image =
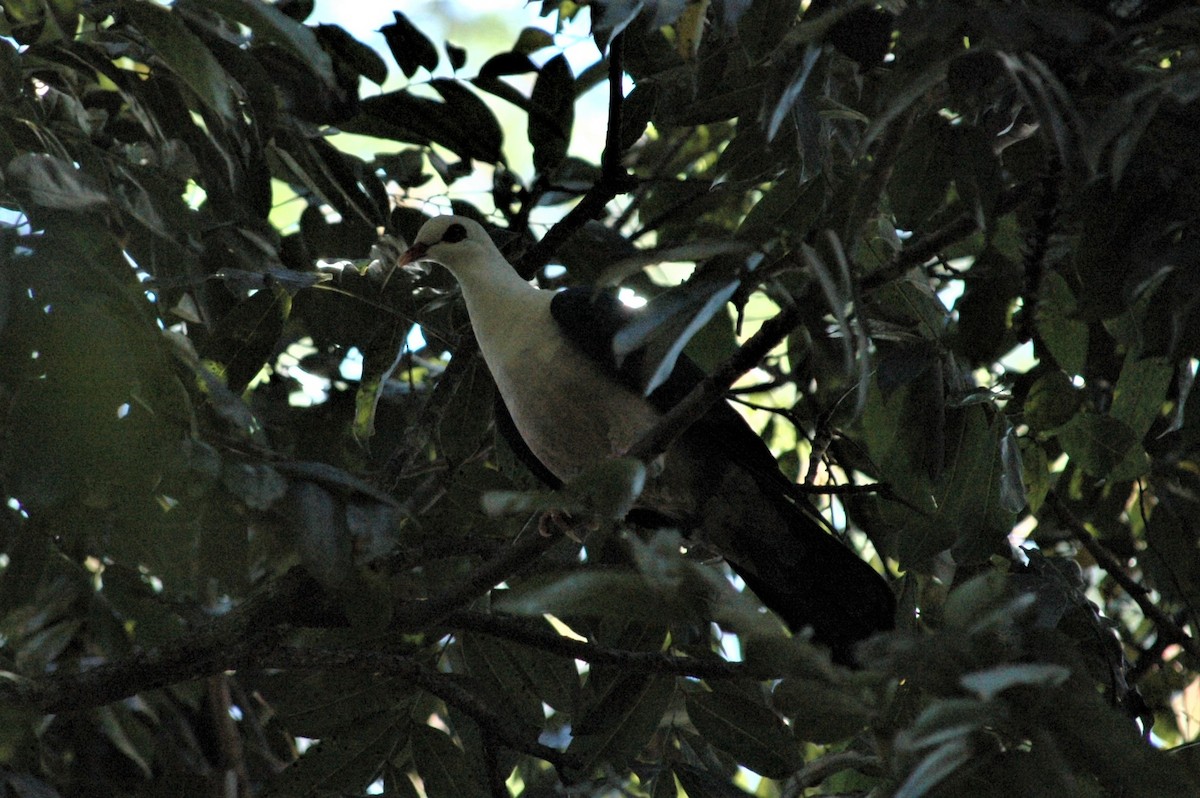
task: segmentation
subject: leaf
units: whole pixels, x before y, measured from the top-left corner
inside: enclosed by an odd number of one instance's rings
[[[1157,418],[1163,414],[1167,391],[1174,377],[1174,367],[1166,357],[1139,357],[1137,352],[1131,349],[1127,354],[1119,377],[1113,391],[1112,403],[1109,412],[1111,416],[1125,423],[1137,440],[1143,439]]]
[[[385,763],[405,744],[410,721],[403,713],[384,712],[360,718],[357,723],[336,734],[324,737],[268,783],[264,798],[314,798],[330,794],[362,794],[375,778]],[[415,746],[417,729],[413,729],[413,742]]]
[[[365,98],[360,104],[360,115],[339,125],[340,129],[348,132],[423,145],[434,143],[440,144],[464,159],[475,159],[493,162],[496,157],[495,142],[485,138],[477,142],[470,130],[461,125],[447,103],[413,95],[403,89]]]
[[[289,17],[272,4],[254,0],[204,0],[188,4],[214,11],[245,25],[253,31],[255,42],[271,42],[291,52],[330,88],[336,85],[332,60],[322,47],[312,29]]]
[[[465,65],[467,58],[467,51],[463,48],[453,45],[450,41],[445,41],[444,46],[453,71],[457,71]]]
[[[383,26],[380,30],[394,58],[406,77],[413,77],[419,68],[423,68],[431,72],[438,64],[438,54],[432,42],[401,12],[393,11],[394,23]]]
[[[1063,449],[1074,462],[1087,473],[1097,478],[1133,479],[1145,472],[1145,456],[1134,433],[1126,424],[1115,418],[1089,411],[1082,411],[1057,430],[1055,435]],[[1126,464],[1126,458],[1132,455],[1136,458],[1140,453],[1140,458]]]
[[[801,762],[795,742],[778,716],[767,707],[721,685],[714,685],[713,691],[688,693],[686,702],[688,718],[709,743],[733,756],[740,764],[761,775],[777,779],[785,778],[797,769]]]
[[[282,330],[291,308],[290,298],[281,290],[260,290],[233,306],[231,310],[212,325],[201,354],[216,366],[231,391],[240,395],[267,364],[268,358],[275,353]]]
[[[631,23],[644,8],[644,0],[607,0],[592,7],[592,33],[598,48],[602,54],[607,50],[608,45],[612,38],[619,34]]]
[[[531,94],[527,136],[533,147],[533,160],[535,168],[542,173],[549,173],[563,161],[569,148],[574,121],[575,81],[565,56],[559,55],[547,62],[540,71]]]
[[[1064,683],[1069,677],[1071,673],[1070,669],[1060,665],[1044,663],[1022,663],[1018,664],[1007,664],[965,674],[959,680],[964,688],[973,692],[983,701],[990,701],[1006,690],[1017,686],[1041,686],[1056,687]]]
[[[1058,364],[1069,375],[1079,375],[1084,373],[1088,347],[1088,326],[1074,317],[1078,306],[1065,279],[1056,272],[1048,272],[1042,279],[1035,316],[1038,329],[1042,339]]]
[[[521,31],[512,48],[512,52],[520,55],[527,56],[537,51],[554,45],[554,38],[552,34],[540,28],[534,27],[525,27]]]
[[[791,719],[792,731],[796,739],[819,744],[828,744],[847,739],[862,729],[874,716],[872,709],[850,690],[836,683],[802,678],[789,678],[781,681],[774,687],[772,700],[775,706]]]
[[[799,100],[812,70],[821,54],[822,48],[813,46],[805,49],[804,53],[791,78],[784,87],[776,103],[766,127],[766,136],[769,142],[775,138],[784,120],[790,118],[791,113]]]
[[[328,669],[314,673],[294,671],[269,671],[249,677],[254,690],[263,696],[288,734],[319,739],[336,737],[373,718],[381,719],[387,714],[398,715],[416,690],[401,680],[389,677],[364,678],[361,672]]]
[[[329,50],[338,66],[347,65],[360,75],[381,86],[386,82],[388,75],[388,66],[377,51],[354,38],[340,26],[329,24],[318,24],[314,29],[324,49]]]
[[[524,74],[538,71],[537,66],[524,54],[512,52],[498,54],[492,57],[485,62],[474,82],[482,88],[492,93],[497,93],[488,87],[496,87],[498,91],[503,91],[495,84],[487,81],[501,76]],[[508,84],[498,84],[503,87]]]
[[[5,166],[5,176],[14,191],[22,192],[33,203],[49,208],[73,211],[86,211],[102,209],[110,204],[110,197],[100,190],[91,177],[73,165],[49,154],[33,153],[26,152],[19,155]]]
[[[491,163],[503,163],[502,147],[503,143],[503,134],[494,114],[482,100],[458,81],[444,78],[437,78],[431,81],[432,87],[445,99],[447,111],[454,116],[458,125],[469,131],[473,142],[474,158]]]
[[[306,571],[328,590],[335,591],[347,582],[355,572],[351,537],[345,522],[344,508],[326,491],[311,482],[299,481],[286,488],[287,498],[286,509],[295,539],[295,545]]]
[[[1045,432],[1057,428],[1071,420],[1082,405],[1083,396],[1064,372],[1058,369],[1054,369],[1040,376],[1030,388],[1023,407],[1025,421],[1033,432]]]
[[[123,8],[139,31],[150,41],[157,57],[161,58],[175,75],[189,87],[205,105],[229,123],[233,123],[236,116],[237,97],[235,91],[237,85],[224,70],[211,52],[200,39],[189,31],[183,22],[179,13],[152,3],[137,2],[126,4]],[[310,60],[306,53],[304,61]]]
[[[147,780],[152,778],[153,772],[148,761],[151,754],[150,747],[152,743],[125,706],[102,706],[92,711],[98,716],[100,731],[113,747],[135,764],[143,777]],[[131,739],[131,733],[142,740]],[[137,734],[140,729],[143,733]]]
[[[700,768],[681,762],[672,763],[672,770],[687,796],[703,796],[707,798],[748,798],[752,795],[746,792],[735,785],[726,777],[720,777]],[[672,791],[666,794],[673,798],[676,796],[672,785]]]
[[[638,573],[603,570],[589,570],[546,575],[526,580],[498,597],[494,607],[500,612],[529,616],[554,615],[558,617],[596,617],[627,621],[640,620],[655,623],[667,622],[673,619],[692,619],[696,611],[680,597],[658,589]]]
[[[898,790],[893,794],[893,798],[919,798],[926,795],[940,783],[972,759],[975,755],[969,742],[964,736],[949,740],[926,756],[910,773]]]
[[[939,116],[931,115],[917,121],[898,156],[887,189],[889,205],[899,227],[906,230],[918,229],[945,204],[953,173],[953,165],[945,142],[947,122]]]
[[[504,707],[505,716],[521,725],[529,738],[535,738],[545,721],[538,659],[565,665],[574,673],[574,666],[570,661],[530,650],[512,643],[475,632],[463,632],[459,637],[463,660],[470,674],[477,683],[479,694],[493,706]]]
[[[581,776],[589,776],[599,768],[623,770],[645,747],[661,723],[675,689],[675,678],[643,674],[628,674],[619,678],[584,712],[575,725],[573,738],[567,750],[567,755],[583,762],[578,769]]]
[[[451,740],[447,735],[421,723],[413,727],[411,734],[411,745],[413,761],[418,774],[421,778],[428,798],[488,798],[484,786],[469,777],[470,772],[465,754]]]

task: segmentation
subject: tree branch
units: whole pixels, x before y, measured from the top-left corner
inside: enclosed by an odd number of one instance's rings
[[[725,393],[740,376],[753,368],[776,346],[784,340],[801,321],[801,314],[798,306],[792,305],[766,321],[755,334],[729,358],[710,374],[664,416],[627,452],[628,456],[649,461],[666,451],[673,441],[707,410],[710,406],[723,397]]]
[[[535,563],[540,556],[564,539],[558,536],[529,535],[525,540],[516,542],[500,551],[494,558],[485,562],[454,588],[424,601],[414,601],[397,609],[391,624],[392,630],[413,631],[423,630],[444,620],[447,615],[465,606],[490,590],[496,585],[518,574]]]
[[[285,628],[302,617],[314,617],[327,612],[321,587],[301,569],[295,568],[282,576],[269,582],[241,607],[193,630],[182,640],[170,646],[138,651],[126,657],[75,672],[62,670],[43,678],[10,677],[10,681],[0,681],[0,698],[34,707],[46,713],[59,713],[106,704],[145,691],[194,680],[244,665],[262,651],[273,647],[281,637]]]
[[[623,168],[621,143],[624,95],[623,90],[623,34],[617,34],[610,43],[609,68],[609,101],[606,140],[601,159],[601,175],[579,202],[536,243],[523,254],[516,265],[518,272],[524,276],[531,276],[548,263],[561,246],[588,221],[598,217],[613,198],[632,189],[637,183]]]
[[[325,670],[350,668],[382,673],[409,681],[467,715],[485,731],[510,748],[540,758],[560,768],[568,763],[564,754],[530,739],[450,676],[425,666],[408,655],[357,649],[339,649],[312,647],[279,647],[265,656],[257,663],[260,667],[287,670]]]
[[[1058,518],[1096,561],[1126,592],[1140,608],[1144,616],[1154,624],[1160,634],[1170,642],[1177,644],[1191,657],[1200,662],[1200,648],[1196,640],[1154,603],[1147,589],[1127,574],[1118,559],[1103,546],[1071,511],[1059,494],[1052,490],[1047,496],[1046,501]]]
[[[867,294],[900,277],[911,268],[924,264],[944,248],[973,234],[979,229],[975,213],[970,210],[965,210],[949,222],[927,234],[914,239],[905,245],[888,264],[863,277],[861,287],[862,294]],[[1015,210],[1033,195],[1035,185],[1022,183],[1005,190],[997,200],[995,211],[997,217]]]

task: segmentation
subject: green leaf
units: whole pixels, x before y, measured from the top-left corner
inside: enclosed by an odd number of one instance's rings
[[[133,718],[130,710],[123,705],[99,707],[93,711],[98,718],[101,733],[118,751],[134,763],[145,779],[149,780],[153,774],[149,761],[152,743],[144,728]]]
[[[386,82],[388,75],[388,66],[376,50],[354,38],[339,25],[322,24],[314,27],[320,42],[331,53],[337,68],[346,65],[353,69],[356,73],[381,86]]]
[[[1133,431],[1123,422],[1111,416],[1084,410],[1056,431],[1057,438],[1063,449],[1076,464],[1090,475],[1100,478],[1123,479],[1135,478],[1145,472],[1145,456]],[[1139,459],[1126,463],[1129,457],[1139,458]]]
[[[1064,371],[1054,369],[1039,377],[1030,388],[1024,404],[1024,419],[1034,433],[1052,430],[1066,423],[1075,415],[1083,401],[1082,395]]]
[[[448,113],[452,114],[463,129],[469,130],[473,144],[474,157],[489,163],[500,163],[504,161],[502,152],[503,136],[499,123],[490,108],[475,94],[458,81],[444,78],[436,78],[430,83],[445,101]]]
[[[147,2],[126,3],[123,8],[137,28],[154,47],[155,55],[163,60],[173,73],[189,87],[205,105],[228,122],[232,123],[236,116],[237,97],[235,91],[236,84],[223,69],[212,53],[201,40],[187,29],[178,12]]]
[[[264,3],[259,0],[202,0],[202,2],[186,2],[186,6],[194,6],[216,12],[245,25],[253,31],[255,43],[270,42],[289,51],[308,67],[329,87],[336,85],[332,60],[322,47],[312,29],[289,17],[271,3]]]
[[[487,798],[485,787],[468,776],[470,772],[465,754],[451,740],[447,735],[421,723],[411,730],[411,746],[414,765],[423,782],[428,798]]]
[[[792,732],[797,739],[819,744],[828,744],[847,739],[861,730],[875,716],[871,707],[849,689],[835,683],[803,678],[787,678],[774,687],[772,700],[775,706],[791,719]]]
[[[100,210],[109,205],[112,199],[95,184],[93,179],[74,165],[52,155],[26,152],[17,156],[5,166],[5,176],[13,190],[27,197],[29,201],[37,205],[61,210],[78,211]]]
[[[403,746],[408,734],[409,719],[404,715],[385,712],[360,718],[357,723],[338,733],[324,737],[269,783],[263,795],[269,798],[306,798],[332,794],[361,794],[372,783],[387,761]],[[413,742],[415,747],[417,729],[413,729]]]
[[[394,23],[383,26],[380,30],[396,62],[407,77],[412,78],[419,68],[423,68],[431,72],[436,68],[439,59],[436,49],[431,41],[401,12],[393,11]]]
[[[686,702],[688,718],[709,743],[733,756],[740,764],[764,776],[781,780],[795,771],[801,763],[796,743],[778,716],[762,703],[750,700],[747,696],[715,683],[713,691],[688,693]]]
[[[631,356],[636,354],[637,371],[634,384],[641,386],[643,394],[647,396],[664,383],[674,370],[679,357],[693,336],[718,313],[722,311],[741,283],[737,279],[694,279],[651,298],[641,313],[614,336],[612,346],[618,368],[623,368]]]
[[[1071,673],[1070,669],[1059,665],[1043,663],[1021,663],[1001,665],[981,671],[964,674],[959,681],[963,687],[973,692],[984,701],[989,701],[1008,689],[1019,686],[1041,686],[1056,687],[1065,682]]]
[[[641,620],[661,623],[676,619],[694,620],[696,608],[674,592],[651,584],[639,573],[612,571],[589,570],[545,575],[524,581],[497,599],[495,606],[498,611],[519,615],[540,616],[548,613],[561,617],[573,616],[611,618],[617,620]]]
[[[1042,339],[1059,366],[1069,375],[1079,375],[1084,373],[1088,347],[1088,328],[1086,323],[1075,318],[1077,303],[1065,279],[1055,271],[1043,275],[1036,310],[1037,327]]]
[[[497,161],[494,137],[484,137],[477,140],[469,128],[464,127],[446,103],[413,95],[401,90],[365,98],[360,105],[361,112],[358,116],[339,125],[341,129],[347,132],[424,145],[434,142],[445,147],[464,159],[476,159],[493,163]]]
[[[574,121],[575,81],[565,56],[559,55],[547,62],[540,71],[531,94],[527,136],[533,147],[533,160],[535,168],[542,173],[550,173],[563,161],[569,148]]]
[[[604,53],[613,37],[621,33],[637,16],[643,9],[645,5],[645,0],[608,0],[596,5],[592,11],[592,33],[599,50]]]
[[[540,27],[527,27],[522,29],[512,48],[512,52],[527,56],[537,51],[554,45],[554,36]]]
[[[888,185],[888,199],[898,227],[907,230],[920,229],[945,204],[953,173],[953,164],[947,153],[946,138],[947,121],[938,116],[930,115],[919,120],[906,140],[906,146],[899,154]]]
[[[974,758],[975,754],[967,738],[959,737],[948,741],[931,752],[911,771],[899,789],[893,794],[893,798],[919,798],[926,795],[940,783]]]
[[[543,702],[529,652],[513,644],[474,632],[463,632],[459,637],[463,661],[472,677],[477,681],[480,694],[494,706],[503,706],[505,715],[525,727],[530,738],[535,737],[544,723]]]
[[[579,771],[581,776],[589,776],[599,768],[614,768],[622,771],[645,747],[659,726],[675,689],[675,678],[641,674],[628,674],[613,682],[605,693],[586,709],[574,726],[572,741],[567,750],[568,755],[582,761]]]
[[[370,718],[382,719],[387,714],[401,715],[405,703],[413,694],[413,688],[399,680],[386,677],[364,678],[359,672],[329,669],[316,673],[306,673],[294,671],[276,671],[256,674],[248,678],[252,688],[263,696],[288,734],[317,739],[337,737]]]
[[[467,51],[463,48],[453,45],[450,41],[445,41],[444,46],[453,71],[457,71],[465,65],[467,58]]]
[[[1140,357],[1132,350],[1127,354],[1119,377],[1113,391],[1112,404],[1108,412],[1111,416],[1125,423],[1139,442],[1149,431],[1155,420],[1162,415],[1166,399],[1166,393],[1174,376],[1174,366],[1164,357]]]

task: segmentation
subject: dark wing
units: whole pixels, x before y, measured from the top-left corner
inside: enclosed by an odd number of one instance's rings
[[[695,475],[696,495],[703,497],[700,516],[684,522],[727,542],[726,559],[764,603],[777,612],[794,630],[812,626],[815,639],[831,647],[837,660],[850,662],[852,645],[870,635],[893,627],[895,602],[891,590],[879,574],[823,529],[816,513],[806,501],[797,501],[769,448],[734,408],[719,401],[681,435],[675,446],[685,452]],[[557,294],[551,304],[551,313],[562,332],[585,355],[629,389],[641,393],[639,353],[635,351],[618,364],[613,349],[612,339],[637,313],[621,303],[613,292],[576,287]],[[663,413],[682,400],[706,375],[687,357],[681,355],[669,377],[647,397]],[[507,421],[511,436],[520,441],[511,420]],[[527,457],[537,460],[522,442]]]

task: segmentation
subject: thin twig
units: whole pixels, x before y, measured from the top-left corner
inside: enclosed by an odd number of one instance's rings
[[[516,265],[518,273],[530,277],[548,263],[562,245],[587,222],[598,217],[613,198],[632,189],[637,183],[622,166],[621,134],[623,101],[623,34],[617,34],[610,43],[609,66],[609,106],[605,148],[601,157],[601,174],[582,199],[535,244],[523,254]]]
[[[888,264],[864,276],[860,288],[864,295],[873,292],[892,280],[900,278],[911,268],[922,265],[934,257],[943,249],[977,232],[979,228],[976,214],[968,208],[942,227],[907,243]],[[1021,183],[1005,190],[998,198],[994,212],[996,216],[1001,216],[1016,209],[1034,194],[1034,186],[1028,183]]]
[[[798,307],[790,306],[762,324],[758,332],[698,385],[665,415],[628,451],[628,455],[646,461],[652,460],[666,450],[672,442],[711,406],[723,397],[725,393],[741,375],[752,369],[801,322],[801,313]]]
[[[1158,630],[1169,642],[1177,644],[1190,656],[1200,661],[1200,647],[1195,639],[1189,635],[1152,600],[1147,589],[1125,572],[1124,567],[1111,552],[1099,542],[1079,519],[1074,515],[1061,497],[1054,490],[1047,495],[1046,502],[1066,527],[1103,569],[1121,586]]]

